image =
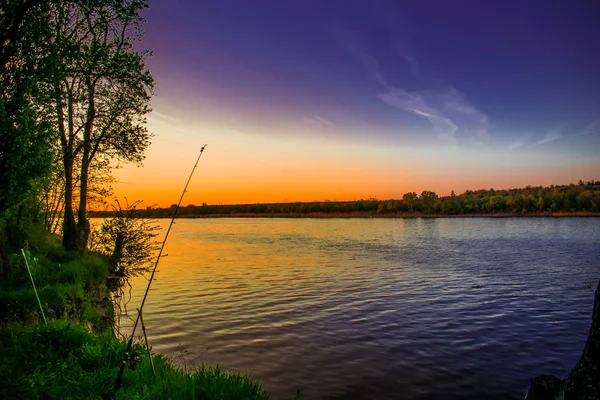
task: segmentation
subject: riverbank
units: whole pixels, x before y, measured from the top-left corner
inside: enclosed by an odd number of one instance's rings
[[[242,373],[227,371],[215,366],[203,366],[190,372],[176,367],[165,355],[151,354],[156,373],[155,377],[146,348],[135,344],[133,353],[140,357],[132,357],[124,375],[120,390],[114,393],[114,384],[125,353],[126,342],[113,337],[114,314],[107,283],[110,261],[104,256],[90,252],[70,252],[62,249],[59,236],[51,235],[40,228],[33,228],[27,234],[27,255],[42,307],[49,324],[44,323],[22,255],[14,251],[9,254],[12,267],[11,275],[0,286],[0,398],[68,398],[164,399],[268,399],[269,395],[256,380]]]
[[[187,218],[191,219],[198,218],[296,218],[300,219],[305,218],[323,219],[344,218],[354,218],[373,219],[377,218],[398,219],[425,218],[529,218],[536,217],[554,218],[591,217],[596,218],[600,217],[600,212],[540,212],[518,213],[494,213],[486,214],[482,213],[472,214],[437,214],[415,213],[391,213],[381,214],[373,212],[328,213],[295,213],[242,213],[220,214],[211,214],[201,215],[180,213],[177,218]],[[166,216],[162,217],[154,217],[158,219],[171,217]]]

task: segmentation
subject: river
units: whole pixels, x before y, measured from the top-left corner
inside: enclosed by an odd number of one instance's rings
[[[301,399],[523,399],[530,377],[546,372],[563,377],[579,359],[587,337],[593,302],[593,291],[600,276],[600,219],[594,218],[421,218],[411,219],[180,219],[173,227],[143,314],[153,351],[170,355],[181,366],[219,363],[223,367],[244,371],[259,379],[275,399],[289,398],[301,390]],[[138,307],[147,281],[135,278],[129,310]],[[159,224],[165,229],[170,221],[160,220]]]

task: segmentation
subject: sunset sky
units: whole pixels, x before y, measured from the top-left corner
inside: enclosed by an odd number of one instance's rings
[[[208,204],[399,198],[408,191],[434,190],[441,195],[473,189],[559,184],[600,178],[600,6],[594,1],[360,1],[338,0],[269,1],[225,0],[213,1],[153,0],[144,14],[147,21],[141,47],[154,51],[147,63],[156,80],[156,91],[147,128],[155,134],[143,167],[128,165],[116,171],[115,194],[165,207],[176,202],[202,145],[208,143],[183,204]]]

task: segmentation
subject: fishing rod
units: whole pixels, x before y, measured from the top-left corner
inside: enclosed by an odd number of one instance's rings
[[[38,302],[42,317],[46,326],[48,325],[46,317],[44,313],[44,311],[34,282],[26,255],[23,249],[21,249],[22,254],[30,277],[34,292]]]
[[[192,177],[198,165],[198,163],[207,145],[205,144],[201,149],[197,159],[191,172],[175,209],[157,257],[145,292],[134,324],[130,339],[129,339],[121,366],[115,383],[114,392],[118,391],[121,385],[121,381],[131,349],[136,329],[141,316],[144,305],[152,282],[164,248],[173,224],[179,210],[182,201]]]

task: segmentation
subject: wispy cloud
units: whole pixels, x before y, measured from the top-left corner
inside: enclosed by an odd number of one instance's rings
[[[155,111],[153,111],[148,115],[147,119],[150,123],[155,124],[159,124],[153,126],[158,126],[167,125],[169,130],[180,132],[186,132],[185,128],[182,126],[184,121],[178,118],[171,116],[167,114]]]
[[[453,138],[459,127],[449,118],[434,107],[432,107],[423,95],[415,92],[410,92],[397,88],[389,88],[390,90],[386,93],[379,94],[378,97],[391,106],[398,109],[427,119],[431,124],[436,133],[443,138]]]
[[[555,141],[561,138],[561,134],[559,129],[555,129],[546,133],[542,139],[532,144],[535,146],[540,145],[554,141]]]
[[[325,118],[318,115],[314,115],[314,116],[309,117],[305,117],[304,116],[303,121],[310,125],[310,126],[318,128],[323,128],[335,125],[333,122]]]
[[[525,145],[525,144],[524,140],[520,139],[517,139],[517,140],[511,143],[508,147],[511,150],[515,150]]]
[[[390,84],[380,70],[379,63],[375,57],[363,49],[359,35],[352,31],[338,26],[334,30],[335,35],[348,54],[352,55],[360,61],[366,73],[369,80],[379,85],[384,91],[378,94],[378,98],[396,109],[427,119],[440,138],[454,140],[459,133],[468,136],[473,136],[480,139],[488,137],[491,126],[487,116],[475,108],[463,93],[451,86],[447,86],[433,90],[412,91]],[[404,50],[405,46],[398,37],[394,46],[396,53],[410,61],[413,74],[418,73],[418,64],[415,58]]]
[[[177,118],[171,116],[157,111],[152,111],[154,112],[150,113],[148,117],[151,119],[154,119],[170,123],[177,123],[181,122],[181,120]]]
[[[314,123],[318,124],[331,126],[335,124],[329,120],[318,115],[314,115],[316,116],[304,118],[306,119],[304,120],[310,123]]]
[[[596,134],[600,132],[600,127],[598,122],[597,120],[592,122],[583,129],[584,130],[579,133],[580,136],[588,136]]]

